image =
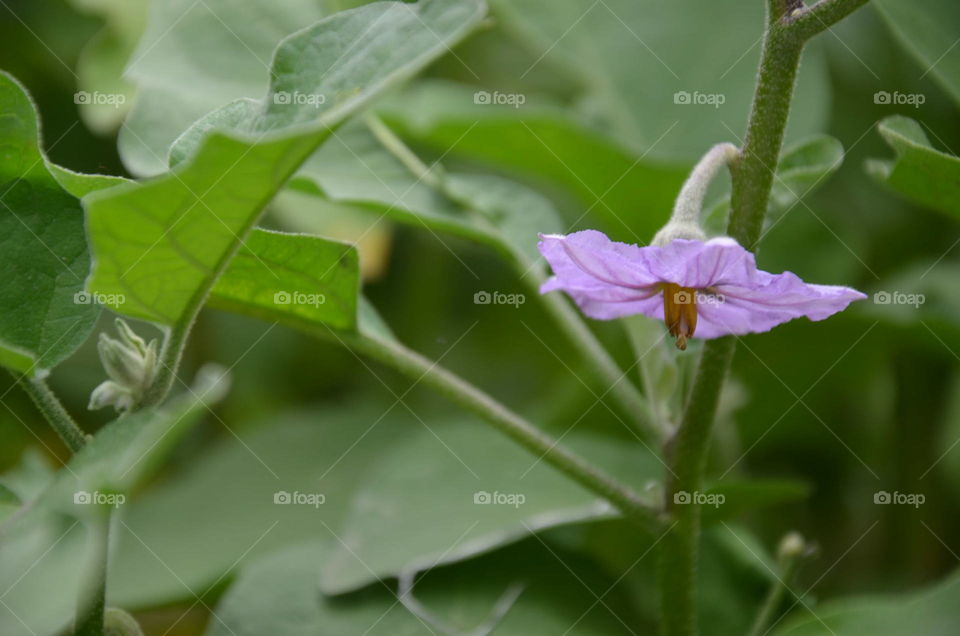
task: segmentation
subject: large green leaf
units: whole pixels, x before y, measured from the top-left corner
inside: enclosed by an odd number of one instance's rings
[[[274,55],[271,90],[261,101],[243,100],[227,107],[227,112],[239,115],[244,126],[228,135],[215,131],[204,136],[195,154],[170,174],[151,181],[92,194],[87,198],[88,228],[96,262],[88,287],[104,294],[122,294],[126,302],[112,305],[117,312],[165,324],[176,324],[194,315],[272,196],[336,126],[380,92],[414,74],[464,36],[484,15],[480,0],[424,0],[418,4],[379,3],[335,15],[285,40]],[[289,103],[275,97],[280,93],[329,96],[323,104]]]
[[[20,372],[42,374],[72,354],[89,336],[100,310],[83,291],[83,283],[91,264],[83,230],[83,212],[78,199],[59,183],[40,147],[40,134],[35,108],[24,88],[9,75],[0,72],[0,268],[3,272],[0,282],[0,364]]]
[[[689,161],[698,157],[713,144],[724,140],[736,142],[744,129],[754,87],[765,18],[763,4],[744,2],[720,3],[709,0],[662,2],[655,0],[611,0],[587,5],[578,0],[555,0],[546,12],[540,0],[493,0],[494,14],[540,57],[538,64],[549,63],[568,71],[583,89],[582,111],[601,122],[611,137],[652,158]],[[821,128],[829,101],[826,70],[815,43],[805,52],[787,136],[807,134]]]
[[[788,622],[775,632],[776,636],[811,636],[816,635],[847,636],[860,636],[866,634],[873,636],[902,636],[906,634],[922,634],[926,636],[951,636],[955,634],[960,623],[960,576],[954,574],[939,583],[921,590],[901,595],[873,596],[834,601],[815,607],[813,616],[802,610],[798,610],[799,618]]]
[[[514,636],[537,634],[605,635],[633,633],[634,618],[615,593],[607,595],[614,583],[600,574],[594,564],[532,539],[524,544],[463,564],[436,570],[419,581],[413,593],[431,618],[419,619],[398,602],[395,592],[378,586],[345,598],[329,599],[316,590],[316,570],[323,563],[327,550],[323,545],[305,545],[289,549],[251,565],[215,608],[220,621],[211,621],[207,636],[331,636],[345,634],[364,634],[388,636],[451,633],[488,633],[480,627],[494,628],[497,635]]]
[[[439,81],[424,81],[379,105],[378,110],[386,122],[405,137],[444,153],[467,157],[550,184],[558,184],[576,196],[592,217],[603,220],[607,228],[633,241],[649,239],[668,217],[674,199],[686,175],[685,167],[657,162],[579,123],[558,107],[527,105],[520,109],[507,106],[475,104],[476,88]]]
[[[915,201],[960,219],[960,159],[933,148],[919,123],[907,117],[894,116],[883,120],[878,127],[880,134],[893,148],[897,156],[895,161],[874,160],[868,163],[868,170],[897,192]]]
[[[960,31],[960,13],[952,0],[930,0],[920,3],[909,0],[876,0],[874,4],[886,20],[888,25],[906,49],[916,57],[922,69],[922,75],[932,74],[956,101],[960,102],[960,50],[956,45],[957,35]]]

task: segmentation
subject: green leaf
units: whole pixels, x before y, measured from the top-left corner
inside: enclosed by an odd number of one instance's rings
[[[907,117],[895,116],[883,120],[878,127],[879,132],[896,153],[896,161],[871,160],[867,166],[870,173],[900,194],[921,204],[946,213],[955,218],[960,218],[960,159],[933,148],[919,123]]]
[[[230,136],[214,131],[203,137],[197,152],[169,175],[147,182],[91,194],[87,199],[88,229],[96,260],[89,288],[105,294],[115,294],[126,302],[111,305],[119,313],[165,324],[178,324],[193,317],[269,200],[334,127],[380,92],[419,71],[473,29],[484,13],[479,0],[424,0],[418,4],[378,3],[332,16],[284,41],[274,56],[272,90],[261,102],[241,101],[226,107],[225,112],[240,115],[244,126]],[[275,98],[278,90],[330,96],[323,104],[286,103]]]
[[[433,421],[422,430],[405,436],[388,455],[372,466],[351,501],[348,515],[338,534],[342,540],[322,572],[321,587],[327,593],[344,593],[400,572],[427,570],[433,565],[462,560],[519,539],[536,530],[565,523],[616,516],[614,509],[498,434],[474,423],[447,427]],[[653,456],[618,441],[570,434],[563,443],[613,474],[640,488],[658,477],[663,467]]]
[[[668,217],[674,199],[686,175],[685,167],[652,161],[580,124],[558,107],[526,105],[521,109],[474,104],[475,88],[438,81],[422,81],[396,98],[388,99],[377,108],[384,120],[403,136],[440,152],[463,156],[549,184],[558,184],[574,195],[594,218],[602,219],[611,231],[626,232],[629,240],[649,239]]]
[[[719,3],[709,0],[664,3],[657,0],[612,0],[585,6],[580,0],[556,0],[545,12],[541,0],[495,0],[491,3],[495,16],[539,57],[536,64],[548,64],[565,71],[582,91],[581,112],[603,125],[608,136],[653,159],[692,162],[714,144],[726,140],[739,144],[753,92],[765,20],[763,6],[753,3]],[[829,102],[826,69],[815,41],[805,51],[787,135],[792,138],[821,129]]]
[[[859,636],[867,633],[873,636],[901,636],[905,634],[922,634],[926,636],[951,636],[956,633],[956,627],[960,620],[960,576],[953,574],[937,584],[912,592],[899,595],[869,596],[833,601],[817,606],[814,617],[804,615],[786,623],[775,632],[776,636],[808,636],[829,634],[833,636]]]
[[[39,125],[35,108],[24,88],[8,74],[0,73],[0,271],[0,364],[18,372],[42,375],[72,354],[87,339],[100,310],[83,291],[83,284],[89,270],[90,259],[83,231],[83,212],[78,199],[57,181],[58,169],[47,162],[40,147]]]
[[[960,103],[960,49],[956,49],[956,38],[960,28],[960,15],[953,0],[929,0],[919,3],[908,0],[877,0],[874,4],[904,47],[918,59],[923,75],[932,74],[956,101]]]
[[[211,621],[207,636],[308,636],[331,636],[343,634],[412,635],[443,633],[472,633],[483,625],[496,628],[494,633],[505,636],[536,634],[605,635],[634,633],[628,626],[636,621],[614,592],[605,596],[601,604],[594,599],[611,590],[614,581],[601,575],[594,564],[530,538],[526,543],[470,562],[434,571],[419,580],[413,593],[430,615],[430,619],[419,619],[398,602],[395,593],[378,585],[345,598],[329,599],[316,591],[316,571],[323,563],[328,551],[322,544],[293,547],[249,566],[215,609],[220,621]],[[498,619],[494,611],[502,600],[503,617]],[[444,629],[430,620],[442,622]]]
[[[342,329],[353,329],[356,324],[360,277],[357,250],[351,245],[308,235],[286,234],[256,229],[249,236],[213,289],[210,303],[213,307],[259,317],[266,320],[275,319],[291,324],[300,321],[309,326],[325,324]]]

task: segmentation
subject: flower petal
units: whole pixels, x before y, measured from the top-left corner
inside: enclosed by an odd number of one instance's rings
[[[541,293],[559,290],[567,292],[586,315],[598,319],[610,319],[639,313],[656,317],[656,311],[662,319],[663,310],[658,287],[660,279],[650,272],[646,262],[648,249],[611,241],[599,231],[588,230],[564,236],[554,235],[542,235],[538,247],[555,273],[540,289]]]
[[[817,322],[846,309],[851,302],[864,299],[866,295],[849,287],[807,284],[790,271],[777,275],[757,270],[746,281],[722,283],[714,286],[719,296],[716,303],[698,303],[699,320],[696,336],[706,338],[729,334],[742,334],[768,331],[775,326],[802,316]]]

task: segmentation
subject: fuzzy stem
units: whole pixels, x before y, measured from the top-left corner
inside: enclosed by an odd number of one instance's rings
[[[20,377],[18,380],[21,386],[71,451],[75,453],[85,445],[87,436],[63,406],[59,400],[43,379],[37,378]]]
[[[736,161],[741,151],[731,143],[721,143],[713,146],[700,160],[693,169],[678,194],[671,217],[666,226],[677,225],[699,227],[704,198],[711,182],[721,168]]]
[[[746,248],[754,250],[759,239],[788,118],[801,53],[806,40],[865,4],[866,0],[822,0],[809,8],[793,8],[784,0],[770,0],[758,82],[749,119],[745,142],[738,160],[732,164],[731,215],[727,233]],[[699,506],[695,504],[674,505],[675,495],[680,492],[695,493],[702,487],[710,435],[721,388],[735,348],[734,338],[726,337],[705,343],[697,374],[670,457],[674,477],[666,490],[668,518],[677,524],[662,541],[660,564],[661,631],[664,636],[691,636],[697,633],[696,574],[701,523]]]
[[[669,636],[688,636],[697,633],[696,590],[696,571],[698,559],[701,519],[700,506],[692,501],[678,504],[677,494],[686,493],[692,496],[701,491],[711,428],[724,378],[733,355],[736,342],[731,336],[709,341],[705,344],[699,366],[682,422],[672,446],[670,459],[674,476],[669,480],[665,505],[668,515],[675,523],[672,530],[661,540],[660,576],[662,633]]]

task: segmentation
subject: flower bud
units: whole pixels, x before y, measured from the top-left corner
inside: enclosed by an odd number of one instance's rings
[[[151,340],[149,345],[140,337],[122,320],[118,319],[116,323],[120,341],[101,333],[98,345],[98,350],[102,364],[110,379],[102,383],[93,391],[88,408],[94,410],[111,405],[118,411],[126,411],[134,407],[153,382],[157,370],[158,358],[156,340]]]

